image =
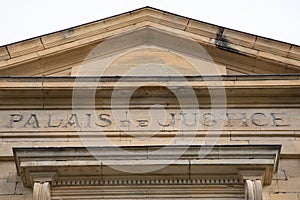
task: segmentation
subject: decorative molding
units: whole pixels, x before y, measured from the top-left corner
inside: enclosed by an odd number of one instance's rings
[[[208,178],[206,179],[138,179],[134,180],[126,179],[127,180],[122,179],[102,180],[94,180],[90,179],[86,180],[82,179],[81,180],[75,179],[61,180],[57,180],[52,183],[52,186],[86,186],[97,186],[106,185],[110,186],[115,185],[141,185],[139,184],[148,185],[229,185],[242,184],[243,182],[241,179],[237,178],[219,178],[221,179],[215,178]]]
[[[165,179],[171,178],[175,175],[184,179],[188,177],[193,177],[193,179],[201,179],[204,177],[211,177],[215,178],[226,177],[232,177],[233,174],[239,175],[246,170],[251,171],[252,174],[258,170],[263,172],[262,179],[264,184],[270,184],[272,180],[273,172],[277,170],[280,149],[281,145],[227,145],[205,146],[195,145],[190,146],[181,145],[162,147],[164,146],[121,147],[60,147],[38,148],[13,148],[18,173],[21,175],[25,186],[33,186],[32,177],[33,173],[51,172],[49,176],[53,177],[52,172],[56,172],[55,180],[60,180],[61,176],[72,178],[85,176],[94,178],[101,177],[103,178],[112,176],[118,179],[118,176],[124,179],[144,179],[143,174],[139,173],[130,174],[111,169],[115,166],[122,166],[122,169],[131,169],[134,167],[138,170],[142,170],[148,165],[156,169],[165,169],[160,172],[154,172],[150,174],[158,178],[159,176]],[[203,158],[199,156],[200,149],[209,153]],[[125,152],[129,151],[133,153],[129,156]],[[81,169],[78,171],[74,172],[75,169]],[[220,174],[220,170],[225,172]]]
[[[10,61],[0,63],[1,68],[8,68],[40,59],[44,59],[52,56],[58,54],[85,46],[95,44],[108,38],[114,36],[141,28],[150,27],[163,30],[173,34],[179,35],[194,39],[211,48],[221,48],[220,51],[226,50],[226,55],[233,50],[237,51],[241,54],[247,55],[250,58],[260,58],[277,63],[280,65],[284,62],[290,64],[288,69],[293,68],[297,73],[299,65],[299,56],[298,52],[293,50],[295,46],[264,38],[231,30],[221,27],[180,16],[156,9],[147,7],[136,10],[113,17],[66,30],[38,37],[28,40],[8,45],[4,48],[6,53],[4,55]],[[226,36],[226,45],[220,42]]]
[[[244,181],[245,195],[245,200],[262,200],[262,195],[263,197],[262,190],[262,184],[264,176],[264,170],[258,170],[260,169],[254,170],[245,170],[241,169],[240,171],[239,169],[239,173],[242,177]]]
[[[47,182],[52,182],[54,177],[56,174],[56,172],[51,172],[52,171],[48,172],[31,172],[30,175],[32,177],[32,181],[34,182],[38,182],[42,183]]]
[[[3,110],[26,109],[38,109],[42,110],[47,109],[72,109],[72,102],[74,85],[74,81],[84,82],[81,89],[87,91],[92,89],[87,86],[94,84],[100,77],[30,77],[23,78],[16,77],[0,78],[0,90],[5,91],[4,95],[0,95],[0,106]],[[280,107],[287,108],[299,108],[299,96],[298,94],[300,82],[299,75],[263,76],[245,75],[243,76],[235,75],[229,76],[222,76],[222,86],[226,91],[228,107],[245,108],[276,108]],[[119,87],[125,90],[131,90],[136,88],[136,86],[142,82],[148,82],[144,89],[155,89],[158,83],[172,86],[172,90],[180,92],[180,90],[183,86],[180,82],[180,77],[155,77],[122,77],[123,82],[119,82],[116,86],[117,78],[101,77],[97,88],[92,88],[97,91],[94,98],[101,98],[101,103],[95,102],[95,108],[110,108],[109,102],[111,101],[109,94]],[[210,103],[206,103],[210,98],[205,81],[213,81],[219,84],[220,77],[214,76],[186,76],[186,80],[193,85],[196,94],[201,93],[201,105],[210,108]],[[149,99],[143,103],[143,106],[152,106],[156,101],[161,102],[161,97],[170,98],[169,94],[164,93],[163,91],[157,90],[155,95],[158,99],[154,101]],[[168,107],[176,106],[171,98]],[[36,101],[23,101],[29,96]],[[249,98],[250,94],[255,94],[256,98]],[[137,94],[145,90],[136,90]],[[59,95],[62,101],[56,101]],[[81,105],[84,109],[87,105]],[[279,93],[281,94],[276,96],[273,95]],[[272,101],[268,100],[272,97]]]
[[[273,174],[277,169],[281,145],[222,145],[210,146],[206,145],[202,146],[198,145],[190,146],[185,145],[165,146],[153,146],[121,147],[112,146],[106,147],[71,147],[27,148],[13,148],[18,173],[22,178],[24,185],[28,187],[34,187],[35,200],[41,200],[40,196],[47,196],[50,191],[50,183],[53,188],[60,190],[59,188],[91,188],[96,187],[117,189],[124,186],[132,188],[141,186],[160,187],[170,188],[170,186],[179,187],[199,187],[197,186],[216,188],[223,187],[225,192],[228,185],[242,188],[244,184],[246,200],[261,200],[262,194],[262,184],[271,184]],[[125,169],[133,169],[137,171],[148,167],[154,167],[155,170],[146,173],[130,173]],[[209,150],[207,155],[204,157],[199,156],[199,150]],[[124,152],[131,152],[130,156]],[[40,189],[44,187],[48,189]]]

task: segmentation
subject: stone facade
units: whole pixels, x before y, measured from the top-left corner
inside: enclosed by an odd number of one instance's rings
[[[106,19],[20,42],[0,47],[0,110],[0,199],[20,200],[35,199],[117,199],[225,199],[278,200],[276,199],[300,200],[300,108],[300,46],[285,43],[209,24],[151,8],[146,7]],[[133,173],[129,170],[147,170],[142,173]]]

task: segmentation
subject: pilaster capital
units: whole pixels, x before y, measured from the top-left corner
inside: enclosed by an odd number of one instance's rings
[[[245,180],[245,200],[262,200],[262,184],[261,180]]]
[[[56,172],[31,172],[30,175],[32,179],[32,180],[35,184],[36,182],[43,183],[47,182],[51,183],[53,180],[56,174]]]
[[[51,200],[51,190],[50,183],[48,182],[34,182],[33,195],[33,200]]]

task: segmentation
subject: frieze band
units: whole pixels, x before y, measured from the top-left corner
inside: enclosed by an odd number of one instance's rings
[[[243,129],[260,128],[270,128],[291,127],[295,128],[299,126],[300,112],[296,110],[285,110],[267,109],[259,110],[251,109],[247,110],[237,109],[229,109],[222,115],[218,115],[218,111],[202,110],[198,110],[200,112],[175,110],[166,110],[160,113],[151,115],[148,110],[144,109],[138,110],[120,110],[116,113],[110,110],[82,111],[51,110],[23,111],[1,111],[0,126],[5,129],[36,129],[79,128],[103,130],[180,130],[178,129],[190,130],[220,127],[225,128],[239,128]]]

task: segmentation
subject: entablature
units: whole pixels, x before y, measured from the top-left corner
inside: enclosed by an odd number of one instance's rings
[[[170,106],[179,105],[174,92],[180,96],[180,97],[188,100],[191,96],[187,93],[187,89],[192,89],[202,106],[208,107],[212,98],[211,91],[216,93],[220,90],[224,95],[222,103],[227,102],[227,105],[221,105],[219,106],[236,107],[299,107],[300,85],[300,80],[298,75],[265,75],[261,76],[257,75],[225,75],[223,76],[211,76],[203,77],[199,76],[177,77],[100,77],[4,77],[0,78],[0,108],[7,109],[12,109],[19,108],[26,109],[63,108],[70,109],[72,106],[72,99],[76,98],[74,91],[79,94],[82,99],[91,97],[91,93],[95,99],[95,107],[101,107],[110,106],[111,98],[113,93],[115,99],[124,97],[124,93],[134,91],[131,98],[132,105],[152,105],[159,102],[163,103],[165,102]],[[144,85],[138,88],[137,85]],[[82,105],[83,108],[87,105]]]
[[[255,196],[255,200],[262,196],[262,185],[271,183],[273,174],[277,170],[281,145],[218,145],[214,146],[204,145],[194,145],[190,146],[184,145],[175,145],[173,146],[149,146],[127,147],[108,146],[106,147],[81,147],[13,148],[18,173],[22,178],[24,185],[28,187],[41,188],[50,188],[43,191],[43,196],[48,195],[51,187],[55,188],[64,187],[81,187],[130,186],[152,185],[154,186],[189,185],[197,187],[217,185],[218,186],[235,185],[239,187],[245,184],[246,196]],[[39,193],[43,190],[39,189],[35,193]],[[151,193],[151,189],[147,192]]]

